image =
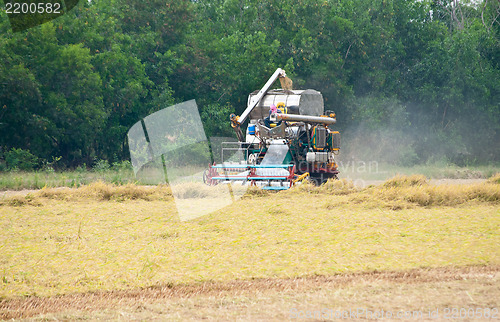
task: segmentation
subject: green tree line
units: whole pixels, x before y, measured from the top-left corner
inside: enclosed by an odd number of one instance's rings
[[[348,0],[201,0],[185,1],[93,0],[82,1],[70,12],[52,21],[26,31],[13,33],[6,14],[0,13],[0,152],[28,151],[39,160],[59,159],[63,167],[74,167],[100,158],[112,162],[129,159],[126,132],[139,119],[172,104],[192,99],[197,100],[207,136],[233,136],[228,120],[229,114],[243,112],[249,92],[260,88],[277,67],[283,67],[294,81],[295,88],[313,88],[323,93],[326,107],[337,112],[338,127],[344,134],[345,151],[357,157],[372,158],[409,165],[442,158],[455,163],[480,163],[500,161],[500,7],[499,1],[383,0],[352,1]]]

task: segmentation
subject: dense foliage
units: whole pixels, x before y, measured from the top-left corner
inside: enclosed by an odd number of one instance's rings
[[[345,152],[355,158],[369,158],[409,165],[438,159],[459,164],[500,161],[500,3],[492,0],[479,2],[456,1],[376,0],[355,1],[327,0],[209,0],[185,1],[94,0],[82,1],[69,13],[53,21],[23,32],[12,33],[6,14],[0,13],[0,145],[4,154],[17,156],[29,151],[27,164],[62,157],[59,163],[69,168],[101,158],[114,162],[127,159],[126,132],[140,118],[174,103],[192,99],[197,99],[207,136],[234,136],[228,124],[228,115],[232,112],[241,113],[245,107],[248,93],[259,88],[278,66],[284,68],[293,79],[296,88],[313,88],[323,92],[328,109],[337,111],[339,128],[343,131]]]

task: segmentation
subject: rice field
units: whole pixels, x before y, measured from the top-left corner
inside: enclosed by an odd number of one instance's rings
[[[331,181],[320,187],[304,184],[279,193],[251,189],[240,200],[214,213],[188,221],[179,221],[171,189],[166,185],[147,187],[132,184],[116,185],[99,182],[77,188],[45,188],[29,194],[12,196],[0,200],[0,317],[16,317],[5,313],[9,304],[24,299],[50,299],[56,296],[74,296],[91,292],[124,292],[154,288],[171,288],[208,283],[228,283],[270,279],[287,280],[340,276],[347,274],[373,274],[377,272],[408,272],[425,269],[484,267],[495,272],[500,263],[500,174],[483,183],[464,185],[431,185],[424,176],[401,176],[393,178],[380,185],[359,189],[347,180]],[[188,200],[210,195],[210,188],[203,186],[187,186],[182,198]]]

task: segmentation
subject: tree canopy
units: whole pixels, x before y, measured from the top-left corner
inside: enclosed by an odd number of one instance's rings
[[[153,112],[173,104],[192,99],[197,99],[207,136],[233,136],[228,119],[230,112],[240,113],[245,109],[248,94],[261,87],[277,67],[284,68],[294,81],[295,87],[316,89],[324,94],[326,108],[336,111],[340,130],[344,131],[344,145],[347,152],[360,158],[372,158],[409,165],[441,158],[457,164],[500,161],[500,5],[499,1],[383,0],[300,0],[296,1],[262,0],[208,0],[184,1],[93,0],[80,2],[73,10],[54,20],[22,32],[12,32],[6,13],[0,13],[0,145],[3,151],[22,148],[42,159],[60,158],[65,166],[72,167],[98,159],[117,161],[127,159],[126,133],[135,122]],[[368,149],[361,148],[360,141],[368,145]]]

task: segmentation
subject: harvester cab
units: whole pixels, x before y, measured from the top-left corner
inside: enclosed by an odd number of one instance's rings
[[[336,121],[335,112],[325,111],[322,94],[315,90],[292,90],[292,82],[286,75],[285,71],[278,68],[261,89],[249,95],[247,107],[241,116],[230,115],[231,125],[235,131],[238,141],[233,143],[245,158],[244,162],[237,164],[226,162],[211,165],[206,174],[206,183],[211,184],[240,181],[244,184],[258,185],[265,189],[278,190],[287,189],[308,177],[314,183],[319,185],[330,179],[336,179],[339,172],[334,158],[340,148],[340,134],[332,128]],[[271,90],[270,88],[278,78],[281,84],[281,89]],[[248,118],[249,122],[244,136],[241,126]]]

